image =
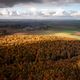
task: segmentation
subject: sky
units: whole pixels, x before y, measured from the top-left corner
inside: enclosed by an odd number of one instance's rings
[[[0,0],[0,19],[56,19],[58,18],[63,19],[65,18],[68,19],[66,18],[71,19],[80,19],[80,0]]]

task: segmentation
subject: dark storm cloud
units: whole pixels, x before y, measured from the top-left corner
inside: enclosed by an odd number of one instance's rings
[[[2,3],[0,3],[0,8],[2,8],[6,7],[6,5]]]
[[[51,2],[59,4],[72,3],[80,3],[80,0],[0,0],[0,7],[3,7],[4,5],[8,6],[12,6],[16,4],[23,3],[31,3],[29,2],[36,3],[53,3]],[[2,5],[1,6],[1,4],[2,4]]]
[[[6,7],[4,6],[8,7],[12,6],[16,4],[23,3],[31,3],[29,2],[34,3],[42,3],[42,0],[0,0],[0,9],[2,7]]]

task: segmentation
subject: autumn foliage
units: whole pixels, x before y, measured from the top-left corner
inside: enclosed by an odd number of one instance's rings
[[[52,36],[53,35],[46,36],[48,35],[10,35],[12,36],[8,36],[2,37],[0,39],[0,80],[80,80],[80,41],[78,40],[68,38],[64,37],[64,38]]]

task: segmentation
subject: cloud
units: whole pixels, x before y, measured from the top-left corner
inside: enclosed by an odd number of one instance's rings
[[[59,8],[55,10],[56,12],[56,13],[52,15],[54,16],[64,16],[63,11],[65,10],[61,8]]]
[[[53,3],[60,4],[73,3],[80,3],[80,0],[0,0],[0,3],[3,4],[3,5],[1,5],[0,6],[1,7],[3,7],[4,4],[5,5],[8,6],[12,6],[16,4],[23,3],[44,3],[42,4],[47,3],[51,3],[52,4]]]
[[[4,8],[5,9],[0,9],[0,14],[1,16],[5,16],[9,15],[8,10]]]
[[[58,16],[70,16],[70,14],[69,13],[64,10],[66,9],[60,8],[56,8],[50,11],[47,9],[45,9],[39,13],[41,13],[41,15],[50,17],[53,16],[51,17]]]
[[[57,7],[59,8],[47,9],[41,9],[39,10],[38,8],[34,7],[29,7],[25,9],[24,8],[20,9],[22,8],[18,8],[14,7],[16,8],[12,7],[14,8],[0,8],[0,16],[12,16],[10,17],[15,16],[20,16],[18,17],[22,16],[26,16],[25,17],[29,16],[32,17],[36,16],[37,18],[37,16],[42,17],[56,17],[54,16],[63,17],[61,16],[66,17],[72,17],[70,16],[75,17],[79,16],[80,18],[80,11],[67,11],[63,8]]]
[[[80,17],[80,11],[78,11],[76,12],[71,14],[71,16],[78,17]]]

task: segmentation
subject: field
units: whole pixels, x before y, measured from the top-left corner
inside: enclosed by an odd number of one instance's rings
[[[30,35],[20,34],[20,33],[18,34],[2,36],[0,38],[0,80],[80,80],[80,40],[79,40],[73,36],[74,37],[68,36],[71,34],[64,34],[63,36],[63,33],[58,33],[54,35]]]

